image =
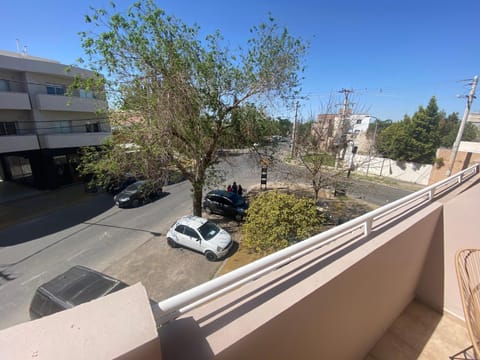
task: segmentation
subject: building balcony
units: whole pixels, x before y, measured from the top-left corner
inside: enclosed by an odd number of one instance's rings
[[[18,135],[0,136],[0,153],[6,153],[22,151],[36,150],[40,149],[40,148],[37,136],[33,134],[28,135]]]
[[[31,106],[29,97],[28,93],[13,92],[5,91],[0,91],[0,110],[31,110]]]
[[[22,358],[35,352],[60,357],[80,358],[107,355],[111,357],[164,359],[440,359],[455,355],[471,345],[464,326],[463,313],[454,266],[454,255],[459,248],[478,247],[478,222],[480,190],[480,178],[477,165],[399,200],[177,295],[162,301],[150,308],[147,297],[137,285],[82,306],[0,331],[0,344],[8,338],[7,356]],[[34,339],[37,333],[46,339],[26,344],[24,339]],[[62,338],[53,348],[47,339]],[[109,339],[98,340],[106,332]],[[156,324],[159,333],[153,332]]]
[[[109,132],[73,132],[69,133],[62,133],[44,134],[38,135],[40,146],[43,149],[65,148],[72,147],[94,146],[101,145],[107,137],[108,137],[112,134]]]
[[[88,98],[84,98],[72,96],[55,95],[45,94],[37,94],[36,97],[38,110],[59,111],[82,112],[90,113],[94,113],[100,110],[104,110],[108,107],[105,101],[96,99]]]

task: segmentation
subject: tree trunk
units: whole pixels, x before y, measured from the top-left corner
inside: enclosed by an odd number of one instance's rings
[[[203,189],[203,185],[194,183],[193,186],[193,215],[201,217],[202,215],[202,205]]]

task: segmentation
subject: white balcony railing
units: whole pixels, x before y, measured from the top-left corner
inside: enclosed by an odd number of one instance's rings
[[[262,276],[286,264],[333,242],[346,234],[359,233],[356,238],[357,241],[370,235],[374,230],[378,229],[393,218],[398,219],[399,216],[403,216],[431,202],[437,197],[472,177],[479,172],[479,165],[477,164],[448,178],[368,213],[281,250],[212,280],[162,301],[152,308],[157,324],[163,324],[179,316],[184,313],[228,292],[246,283]]]

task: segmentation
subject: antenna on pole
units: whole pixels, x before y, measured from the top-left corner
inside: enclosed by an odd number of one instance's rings
[[[20,39],[16,38],[16,43],[17,53],[21,54],[20,53],[20,49],[19,40]]]

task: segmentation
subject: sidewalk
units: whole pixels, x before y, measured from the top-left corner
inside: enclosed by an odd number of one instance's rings
[[[84,192],[83,184],[75,184],[52,190],[45,190],[43,191],[30,188],[13,183],[0,183],[0,229],[2,229],[20,222],[26,221],[40,215],[84,201],[96,195]]]

